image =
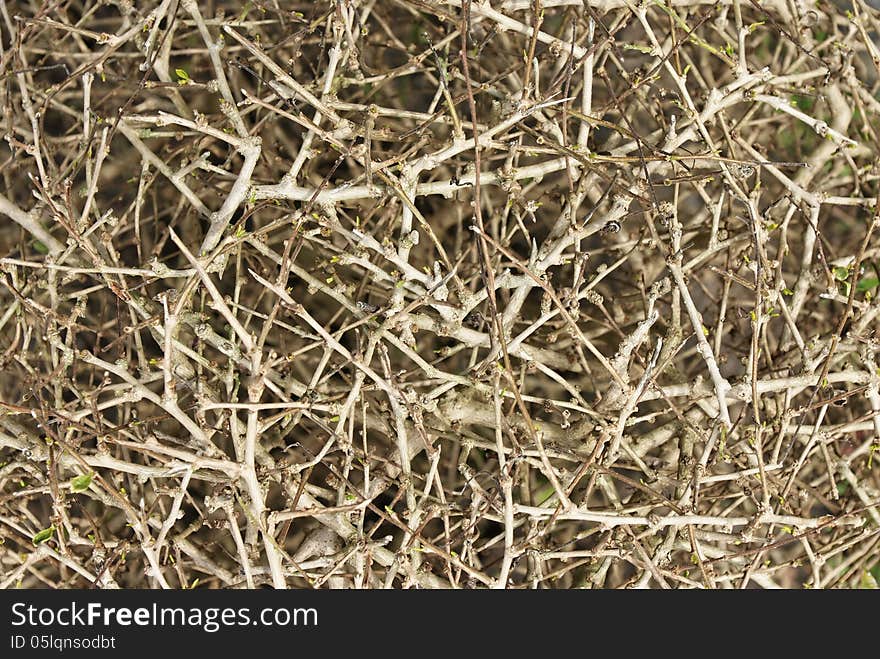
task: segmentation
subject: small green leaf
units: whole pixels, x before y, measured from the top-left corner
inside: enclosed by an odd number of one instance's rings
[[[651,46],[636,44],[624,44],[623,47],[626,50],[634,50],[646,54],[651,55],[653,52],[653,47]]]
[[[859,585],[859,589],[869,589],[878,590],[878,583],[872,573],[866,570],[862,574]]]
[[[765,23],[764,21],[760,21],[751,24],[747,27],[749,34],[753,33],[756,29]]]
[[[45,542],[50,539],[53,535],[55,531],[54,525],[41,531],[34,535],[32,539],[32,543],[36,546],[41,544]]]
[[[190,78],[187,72],[183,68],[179,68],[174,70],[178,78],[178,84],[183,85],[190,83]]]
[[[860,292],[864,292],[872,290],[880,285],[880,280],[876,277],[869,277],[861,280],[857,285],[857,290]]]
[[[842,282],[847,280],[849,276],[849,268],[841,266],[836,266],[833,271],[834,277],[838,280]]]
[[[75,477],[71,481],[71,491],[75,493],[83,492],[87,490],[91,484],[93,475],[90,473]]]
[[[49,250],[47,246],[42,242],[38,240],[34,240],[32,244],[35,251],[41,254],[48,254]]]

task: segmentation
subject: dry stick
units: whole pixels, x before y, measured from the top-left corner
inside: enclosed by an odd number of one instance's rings
[[[445,3],[453,7],[461,8],[463,12],[472,12],[477,15],[490,19],[504,29],[511,30],[532,38],[536,41],[559,48],[560,53],[572,50],[575,57],[579,59],[583,57],[587,51],[581,47],[576,46],[572,49],[570,44],[546,33],[528,26],[517,20],[509,17],[493,8],[486,2],[479,2],[472,4],[470,0],[445,0]],[[544,6],[551,6],[544,0]],[[531,59],[527,59],[527,65],[530,65]],[[526,6],[532,5],[531,0]]]
[[[347,513],[332,513],[316,512],[327,508],[305,489],[297,494],[297,484],[291,481],[286,487],[291,500],[299,499],[303,506],[316,511],[312,516],[321,524],[335,531],[345,542],[352,543],[359,537],[358,529],[350,522]],[[431,588],[450,588],[450,583],[430,573],[426,574],[418,573],[416,577],[418,583],[424,587]],[[396,562],[396,555],[382,546],[372,547],[372,555],[382,566],[390,567]]]
[[[773,167],[767,169],[773,174],[798,198],[810,205],[810,214],[806,224],[800,274],[793,288],[794,293],[790,308],[792,318],[796,320],[801,312],[810,284],[814,256],[813,252],[818,238],[820,205],[822,201],[821,196],[808,193],[804,189],[820,171],[822,167],[839,147],[830,140],[823,142],[808,160],[809,167],[798,173],[794,180],[790,180]],[[830,86],[825,94],[832,109],[832,123],[836,131],[841,133],[848,128],[853,114],[837,86]],[[751,145],[744,145],[738,142],[750,152],[755,152]]]
[[[195,271],[190,269],[179,270],[165,269],[150,270],[139,268],[111,267],[100,265],[90,268],[59,265],[55,263],[45,263],[28,261],[12,258],[0,258],[0,264],[37,269],[43,269],[74,274],[99,274],[108,275],[112,274],[143,277],[152,279],[175,278],[186,278],[192,276]]]
[[[705,134],[704,122],[728,105],[734,97],[734,93],[744,87],[768,77],[766,71],[761,73],[744,75],[726,87],[724,91],[713,90],[702,113],[698,114],[694,109],[697,124]],[[692,126],[679,133],[668,137],[663,147],[664,152],[672,151],[689,139],[696,135],[696,129]],[[546,258],[551,264],[558,258],[560,253],[571,241],[571,237],[566,240],[560,240],[558,244]],[[607,221],[616,221],[622,218],[626,210],[624,206],[617,203]],[[652,171],[660,162],[652,162],[647,168],[648,172]],[[624,151],[638,147],[637,143],[627,146]],[[586,230],[587,235],[595,231],[592,227]],[[638,194],[638,190],[634,188],[629,191],[633,194]],[[573,153],[575,157],[581,158],[580,154]],[[573,237],[578,238],[581,232],[579,232]],[[701,328],[697,333],[702,336]],[[640,176],[646,172],[639,172]]]
[[[831,139],[838,147],[849,146],[859,146],[858,142],[848,137],[837,130],[827,125],[824,121],[818,120],[795,108],[789,102],[777,97],[765,94],[756,94],[754,98],[758,101],[768,104],[775,109],[786,113],[805,123],[809,126],[821,137]]]
[[[140,539],[140,547],[150,566],[150,576],[153,576],[163,589],[171,589],[162,572],[158,555],[155,549],[154,544],[148,525],[144,521],[146,516],[141,513],[140,517],[127,499],[123,497],[119,491],[99,475],[95,474],[94,481],[109,493],[114,503],[120,507],[128,519],[130,524]],[[63,442],[59,442],[66,448],[65,453],[71,457],[83,470],[88,468],[86,461],[77,451],[72,449]]]
[[[85,362],[115,375],[128,383],[131,387],[132,396],[149,400],[166,411],[180,423],[200,443],[204,445],[210,443],[202,429],[179,408],[176,403],[159,396],[151,391],[138,381],[124,368],[117,364],[108,362],[96,357],[90,352],[85,350],[74,352],[70,347],[61,341],[56,332],[47,337],[49,342],[71,358],[76,357]]]
[[[495,438],[497,446],[496,453],[498,460],[499,479],[504,501],[504,554],[498,576],[495,583],[496,588],[502,589],[507,587],[513,562],[515,558],[514,547],[514,535],[515,523],[514,519],[513,484],[512,472],[514,465],[512,461],[508,463],[503,441],[503,430],[501,404],[501,400],[498,394],[500,374],[495,372],[493,386],[493,401],[496,419]]]
[[[166,536],[178,519],[182,502],[186,494],[190,479],[192,476],[192,468],[187,468],[180,483],[178,491],[174,498],[171,508],[155,542],[155,550],[159,553],[161,553]]]
[[[265,496],[256,473],[256,445],[259,440],[259,409],[250,408],[248,414],[243,467],[240,478],[246,483],[251,505],[251,512],[263,538],[263,543],[275,588],[286,588],[286,582],[282,565],[282,559],[274,539],[267,529],[265,515]],[[173,229],[169,228],[170,236],[182,253],[192,265],[211,296],[214,306],[228,322],[245,347],[246,354],[250,358],[252,378],[248,388],[251,403],[259,402],[265,382],[265,377],[262,371],[262,352],[255,343],[253,338],[236,318],[202,265],[179,239]]]
[[[317,204],[335,203],[368,199],[387,194],[387,186],[374,182],[373,186],[365,185],[342,186],[320,190],[296,185],[287,179],[277,184],[261,184],[253,187],[254,200],[285,199],[293,201],[308,201],[314,199]],[[537,178],[565,169],[565,158],[559,158],[536,164],[520,167],[508,172],[486,171],[480,173],[481,185],[501,185],[510,180],[519,180]],[[463,186],[474,185],[477,174],[469,172],[459,177],[456,181],[449,179],[420,183],[413,188],[413,197],[434,195],[451,196]]]
[[[327,64],[325,70],[322,92],[322,101],[326,100],[331,91],[338,64],[341,58],[341,51],[342,31],[335,29],[335,40],[329,51]],[[303,137],[299,152],[288,170],[285,178],[289,181],[294,182],[299,174],[302,167],[312,154],[311,147],[316,131],[310,128]],[[312,119],[315,128],[319,128],[325,114],[317,109]],[[336,23],[331,23],[335,27]]]
[[[615,381],[621,386],[626,388],[627,384],[623,378],[608,360],[583,333],[554,290],[528,267],[522,264],[520,260],[505,247],[501,245],[493,238],[489,236],[477,226],[471,227],[472,231],[508,258],[530,278],[535,284],[543,289],[548,294],[560,313],[566,321],[574,334],[598,360]]]
[[[756,525],[783,525],[798,529],[816,529],[828,524],[829,520],[821,517],[809,518],[768,513],[762,513],[754,517],[734,517],[688,514],[661,516],[622,515],[611,513],[587,511],[578,508],[556,514],[557,519],[597,523],[610,528],[621,526],[646,526],[653,529],[658,528],[694,525],[707,525],[729,527]],[[522,505],[518,503],[515,507],[516,513],[537,518],[545,518],[555,514],[555,510],[551,508]],[[859,519],[847,521],[845,525],[861,526],[863,522]]]
[[[81,227],[85,227],[94,197],[97,190],[100,173],[104,160],[108,154],[107,147],[107,140],[109,127],[106,127],[102,130],[100,143],[98,148],[94,166],[91,170],[87,169],[89,182],[87,190],[86,199],[83,205],[83,209],[78,222],[75,226]]]
[[[228,25],[223,25],[224,31],[231,36],[272,72],[278,80],[291,89],[304,100],[328,118],[337,128],[341,132],[337,136],[341,139],[351,135],[352,129],[351,123],[338,115],[322,101],[316,97],[287,73],[259,47],[249,40],[241,35]]]
[[[812,392],[807,407],[811,405],[820,389],[825,386],[832,361],[839,343],[843,330],[851,315],[858,283],[858,279],[861,275],[861,265],[875,228],[880,227],[880,202],[875,205],[875,211],[866,229],[865,235],[859,249],[849,280],[849,291],[844,312],[840,317],[836,328],[831,338],[831,343],[818,379],[814,383]],[[796,441],[797,431],[780,459],[785,462]]]
[[[609,13],[617,9],[629,9],[633,6],[631,0],[591,0],[590,7],[600,14]],[[668,0],[666,4],[671,7],[689,8],[700,5],[710,5],[717,4],[721,6],[728,6],[736,0]],[[507,11],[513,11],[527,9],[531,6],[532,0],[502,0],[498,6]],[[543,0],[542,5],[547,8],[566,7],[572,6],[577,7],[583,7],[583,0]],[[782,0],[769,0],[762,5],[786,15],[790,11]],[[447,4],[454,6],[459,5],[459,0],[446,0]]]
[[[174,173],[168,165],[154,154],[143,142],[135,131],[121,120],[118,124],[118,128],[141,155],[144,160],[148,162],[166,177],[198,212],[207,217],[211,213],[201,200],[178,175]]]
[[[25,212],[0,192],[0,213],[10,218],[46,246],[49,251],[54,254],[64,251],[64,246],[56,239],[29,214]]]
[[[372,370],[369,365],[356,358],[334,338],[298,303],[284,290],[264,279],[252,271],[249,271],[252,277],[262,285],[276,294],[301,318],[315,331],[319,334],[329,347],[344,357],[378,385],[387,395],[394,414],[397,433],[398,449],[405,481],[411,483],[412,478],[410,449],[406,430],[404,426],[405,412],[398,399],[399,393],[387,381]],[[414,499],[412,503],[414,508]]]
[[[721,374],[714,354],[706,336],[706,332],[701,315],[693,301],[686,283],[682,269],[681,228],[676,219],[671,232],[672,238],[672,254],[667,261],[667,265],[673,276],[686,308],[698,345],[699,352],[704,361],[712,379],[719,408],[719,418],[728,431],[733,428],[727,403],[727,395],[731,388],[730,384]]]
[[[224,507],[229,523],[230,532],[233,537],[239,556],[245,576],[247,586],[250,590],[255,588],[255,583],[253,577],[253,568],[251,565],[247,550],[244,544],[238,522],[235,515],[234,508],[230,500],[229,503]]]
[[[880,387],[875,383],[867,386],[866,391],[866,395],[872,410],[873,410],[874,438],[873,444],[876,448],[874,450],[880,449]],[[866,357],[864,360],[869,368],[874,372],[880,372],[871,357]]]
[[[221,108],[230,120],[239,137],[248,138],[249,132],[239,112],[228,83],[222,61],[220,57],[221,43],[212,38],[200,11],[198,3],[194,0],[182,0],[183,7],[190,13],[205,44],[214,71],[216,83],[223,98]]]
[[[619,456],[619,450],[622,440],[626,422],[635,411],[642,395],[645,390],[659,359],[663,343],[662,337],[658,337],[651,357],[647,364],[638,384],[628,396],[614,428],[607,454],[606,466],[614,463]],[[656,320],[659,315],[655,313],[647,319],[650,323],[648,327]]]
[[[210,215],[210,225],[200,248],[200,254],[206,254],[215,248],[220,241],[235,212],[244,201],[249,191],[252,175],[261,154],[260,137],[252,137],[239,147],[239,152],[245,157],[242,167],[220,210]]]
[[[151,121],[161,126],[170,123],[187,127],[212,136],[234,146],[244,159],[242,166],[220,209],[212,214],[186,185],[179,174],[172,174],[167,166],[155,156],[126,125],[120,122],[120,129],[145,158],[174,183],[196,208],[209,217],[210,224],[200,249],[200,254],[205,254],[213,250],[220,241],[232,217],[246,198],[250,189],[252,175],[261,154],[261,138],[248,136],[238,137],[228,135],[217,129],[183,118],[161,112],[157,116],[151,117],[145,116],[128,118],[144,121]]]
[[[547,458],[541,437],[534,431],[530,416],[512,374],[513,372],[506,344],[505,331],[498,316],[498,309],[495,294],[494,268],[489,258],[482,215],[482,207],[480,180],[481,162],[480,156],[481,150],[476,108],[469,71],[467,35],[470,29],[470,0],[466,0],[462,6],[461,29],[461,59],[471,117],[474,148],[475,170],[473,209],[478,231],[478,251],[481,257],[483,268],[483,275],[487,281],[492,322],[496,330],[496,337],[501,346],[506,372],[515,396],[518,407],[525,420],[528,433],[541,453],[545,474],[552,485],[562,507],[568,509],[572,505]]]
[[[529,42],[529,46],[525,61],[522,89],[522,100],[528,99],[529,92],[532,63],[535,56],[535,50],[541,26],[543,22],[543,13],[541,0],[533,0],[532,5],[532,19],[531,38]],[[538,97],[539,93],[537,76],[536,72],[535,87],[535,96]]]

